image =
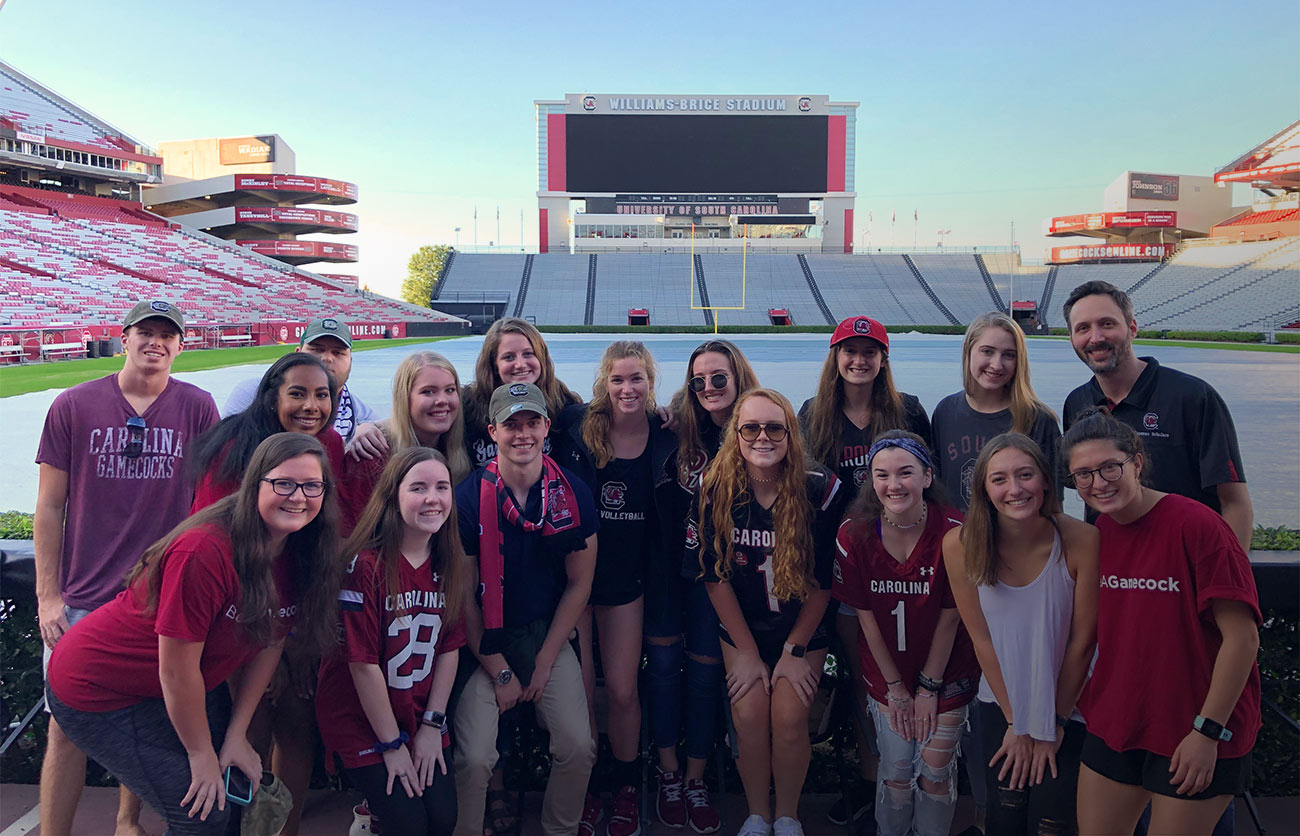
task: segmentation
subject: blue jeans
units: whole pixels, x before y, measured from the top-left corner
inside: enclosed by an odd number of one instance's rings
[[[888,712],[875,699],[869,699],[880,751],[876,800],[876,819],[880,836],[947,836],[955,810],[957,794],[957,770],[961,736],[966,727],[967,706],[938,714],[935,731],[924,741],[905,740],[890,728]],[[940,795],[927,792],[918,784],[919,777],[935,783],[947,783],[948,789]],[[945,762],[938,767],[927,762],[923,754]]]

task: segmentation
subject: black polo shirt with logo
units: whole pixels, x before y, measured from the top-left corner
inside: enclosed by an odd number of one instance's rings
[[[1083,411],[1093,406],[1107,405],[1117,419],[1132,427],[1142,439],[1147,452],[1146,467],[1154,489],[1192,498],[1220,513],[1221,509],[1216,487],[1220,484],[1246,481],[1235,427],[1225,402],[1214,388],[1199,378],[1159,364],[1153,357],[1141,357],[1146,366],[1126,397],[1117,404],[1110,403],[1094,377],[1067,395],[1063,419],[1067,432]],[[1089,521],[1097,516],[1088,508]]]

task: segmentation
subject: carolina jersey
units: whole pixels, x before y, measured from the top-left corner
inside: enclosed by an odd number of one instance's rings
[[[943,534],[962,523],[962,516],[958,511],[929,504],[925,529],[907,561],[901,564],[885,550],[880,537],[880,521],[846,520],[839,528],[834,573],[833,597],[857,609],[871,612],[907,690],[913,691],[928,655],[942,609],[956,608],[942,558]],[[960,622],[945,672],[939,710],[944,712],[967,704],[974,695],[979,682],[979,669],[972,645],[964,626]],[[872,696],[883,705],[887,701],[885,681],[865,639],[858,642],[865,685]]]
[[[385,569],[378,555],[368,550],[353,558],[339,593],[340,623],[339,648],[325,659],[320,668],[316,704],[318,724],[328,752],[337,752],[348,769],[382,762],[382,755],[373,751],[377,738],[360,703],[349,668],[350,663],[378,664],[385,677],[390,703],[400,729],[413,737],[428,703],[436,661],[465,644],[464,623],[444,624],[443,615],[445,600],[438,574],[431,569],[432,560],[415,570],[404,558],[400,558],[400,591],[395,597],[388,594]]]

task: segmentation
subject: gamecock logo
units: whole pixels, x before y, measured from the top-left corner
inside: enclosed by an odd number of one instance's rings
[[[280,341],[288,341],[288,330],[286,326],[281,326],[279,333]]]
[[[583,98],[582,103],[583,108],[588,111],[592,111],[596,109],[596,97],[589,95]]]
[[[864,318],[860,318],[855,320],[853,328],[855,333],[867,335],[871,335],[872,326],[871,322]]]
[[[1158,429],[1158,415],[1153,412],[1148,412],[1143,417],[1143,425],[1145,429],[1154,431],[1154,430]]]
[[[698,529],[694,523],[688,523],[686,527],[686,533],[685,544],[688,549],[693,549],[699,547]]]
[[[602,505],[607,509],[615,511],[622,509],[626,502],[626,484],[619,482],[608,482],[602,487],[601,498]]]
[[[811,108],[811,98],[806,96],[804,97],[800,97],[798,101],[798,109],[802,112],[808,112]]]

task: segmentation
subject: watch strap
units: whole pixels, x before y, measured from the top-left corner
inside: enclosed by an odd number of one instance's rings
[[[784,651],[792,656],[796,658],[804,658],[807,649],[805,645],[794,644],[787,641],[784,645]]]
[[[1205,717],[1201,715],[1197,715],[1194,721],[1193,726],[1196,731],[1216,741],[1229,742],[1232,738],[1232,732],[1217,722]]]

